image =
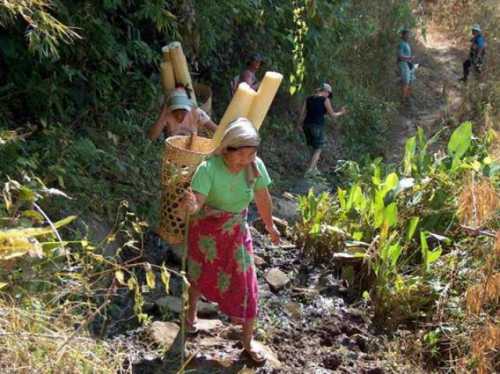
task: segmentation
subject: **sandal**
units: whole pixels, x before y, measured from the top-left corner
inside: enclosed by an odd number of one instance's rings
[[[195,321],[191,322],[186,319],[185,322],[185,330],[188,335],[196,335],[199,331],[198,327],[196,327],[196,323]]]
[[[250,346],[251,347],[247,348],[243,346],[243,353],[246,353],[254,363],[259,365],[264,363],[267,359],[267,358],[264,353],[260,349],[256,349],[250,342]]]
[[[261,352],[251,349],[252,350],[247,349],[243,349],[243,352],[247,354],[249,357],[254,363],[259,365],[264,363],[267,359],[265,355]]]

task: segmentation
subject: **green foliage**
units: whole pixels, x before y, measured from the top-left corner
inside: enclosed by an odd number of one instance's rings
[[[306,255],[323,263],[332,253],[354,248],[354,252],[364,257],[374,275],[371,297],[375,310],[376,321],[387,326],[424,317],[438,295],[440,281],[434,278],[433,267],[452,244],[455,239],[447,237],[458,224],[456,219],[458,191],[465,173],[472,171],[482,176],[489,167],[484,145],[472,137],[472,123],[466,122],[458,127],[451,135],[448,144],[448,154],[439,156],[429,154],[429,146],[437,141],[439,134],[428,140],[421,129],[406,144],[406,153],[398,170],[383,170],[377,160],[368,168],[361,168],[351,163],[343,166],[340,170],[346,172],[353,181],[347,188],[339,187],[335,196],[326,193],[316,196],[312,191],[299,199],[299,209],[302,221],[297,225],[298,237]],[[329,233],[334,226],[337,235],[333,241]]]

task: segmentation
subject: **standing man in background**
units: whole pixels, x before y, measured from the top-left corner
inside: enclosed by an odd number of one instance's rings
[[[324,118],[327,114],[332,118],[336,118],[343,115],[347,112],[345,107],[342,107],[340,111],[335,112],[331,103],[332,93],[332,89],[331,85],[327,83],[323,83],[319,88],[317,88],[314,94],[306,98],[305,102],[302,107],[298,125],[301,125],[306,139],[306,143],[312,151],[311,159],[305,175],[319,174],[317,166],[325,140],[324,132],[325,122]]]
[[[472,28],[472,33],[473,37],[471,40],[471,44],[470,48],[469,57],[463,64],[463,77],[459,80],[466,83],[470,70],[472,66],[476,72],[480,73],[484,58],[486,49],[486,43],[479,24],[475,24]]]
[[[397,61],[400,74],[401,82],[401,95],[402,103],[405,104],[411,105],[410,99],[412,92],[412,85],[415,80],[415,66],[413,62],[414,56],[413,58],[411,47],[409,43],[410,32],[407,28],[403,28],[400,33],[401,37],[401,40],[398,47]]]

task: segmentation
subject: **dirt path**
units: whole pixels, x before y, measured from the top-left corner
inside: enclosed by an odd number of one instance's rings
[[[425,36],[418,34],[413,43],[414,53],[419,67],[416,73],[416,81],[413,91],[414,107],[411,111],[403,108],[399,110],[398,119],[388,133],[389,145],[386,156],[390,162],[398,162],[404,154],[404,146],[407,138],[414,135],[418,127],[423,128],[427,135],[435,133],[449,118],[450,113],[456,113],[460,108],[462,104],[461,84],[458,80],[462,74],[462,62],[465,56],[466,49],[458,43],[444,31],[435,26],[430,25]]]

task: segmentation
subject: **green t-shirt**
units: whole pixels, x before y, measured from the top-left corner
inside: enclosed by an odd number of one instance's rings
[[[245,169],[235,174],[230,172],[224,162],[222,156],[212,156],[200,164],[195,173],[192,180],[191,186],[194,191],[207,197],[206,204],[211,207],[233,213],[237,213],[247,208],[254,197],[254,191],[266,187],[271,184],[271,180],[264,164],[260,158],[256,157],[256,165],[260,175],[255,181],[254,189],[247,185]]]

